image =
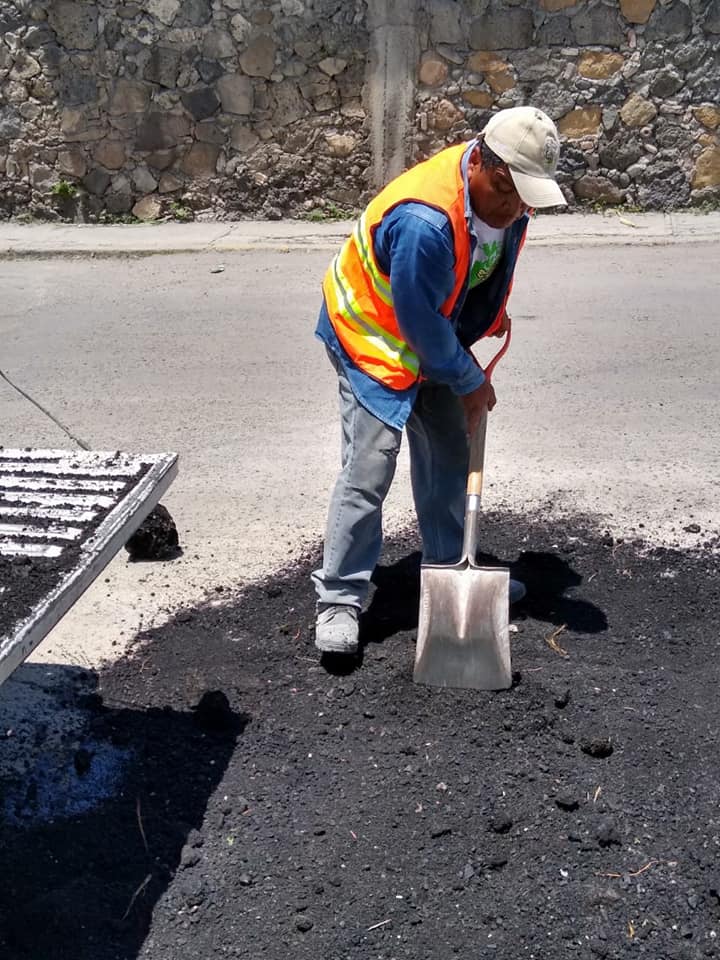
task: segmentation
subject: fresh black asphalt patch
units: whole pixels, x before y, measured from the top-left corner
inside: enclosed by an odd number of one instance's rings
[[[511,563],[530,588],[513,621],[514,688],[498,693],[430,689],[412,684],[419,562],[412,537],[389,541],[363,628],[363,656],[348,663],[320,662],[312,644],[313,598],[308,576],[317,557],[300,557],[275,577],[231,598],[226,591],[137,638],[129,655],[100,674],[75,670],[66,697],[83,706],[84,725],[68,735],[66,762],[48,779],[48,758],[29,774],[0,782],[0,956],[9,960],[202,960],[218,957],[331,960],[390,960],[631,958],[682,960],[717,956],[720,927],[720,786],[717,646],[720,630],[718,535],[699,531],[695,550],[652,549],[640,541],[615,541],[591,519],[494,514],[482,536],[490,558]],[[95,802],[78,804],[84,779],[98,776]]]

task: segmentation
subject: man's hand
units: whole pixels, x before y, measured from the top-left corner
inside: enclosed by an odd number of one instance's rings
[[[492,410],[496,403],[495,391],[491,383],[487,380],[479,387],[470,393],[460,397],[463,405],[467,424],[467,431],[469,436],[473,435],[485,410]]]

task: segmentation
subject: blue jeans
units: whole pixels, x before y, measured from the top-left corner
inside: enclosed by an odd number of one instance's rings
[[[382,508],[393,479],[403,432],[384,423],[357,402],[338,359],[328,350],[338,376],[342,437],[341,469],[331,497],[324,547],[323,566],[312,574],[318,600],[325,603],[343,603],[361,606],[367,595],[371,576],[380,556],[382,544]],[[422,383],[407,424],[413,496],[422,540],[424,563],[453,563],[459,559],[462,549],[465,497],[469,454],[464,413],[460,399],[447,386]]]

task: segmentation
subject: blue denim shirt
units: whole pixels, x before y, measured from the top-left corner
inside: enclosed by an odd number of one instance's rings
[[[450,221],[443,212],[422,203],[411,201],[398,205],[384,217],[374,234],[374,251],[379,267],[390,279],[394,310],[403,335],[419,358],[423,376],[430,381],[447,385],[459,396],[470,393],[484,382],[484,374],[467,349],[485,333],[497,315],[514,272],[519,247],[529,219],[525,215],[508,229],[502,260],[486,282],[475,287],[468,296],[468,281],[450,317],[446,319],[440,308],[454,288],[454,245]],[[371,377],[356,367],[338,340],[323,302],[315,333],[339,358],[356,397],[363,406],[389,426],[402,429],[410,414],[418,389],[417,383],[403,390],[393,389]],[[465,208],[472,250],[477,241],[473,231],[467,176],[467,166],[472,143],[462,158],[462,168],[465,179]]]

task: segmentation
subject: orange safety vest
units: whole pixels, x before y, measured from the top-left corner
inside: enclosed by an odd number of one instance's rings
[[[386,215],[401,202],[420,202],[436,208],[448,216],[453,232],[455,257],[453,290],[441,307],[442,314],[449,318],[467,283],[471,254],[470,238],[465,211],[465,186],[460,162],[470,143],[462,143],[444,150],[394,179],[371,201],[325,275],[323,289],[326,307],[333,327],[340,342],[354,364],[375,379],[398,391],[409,387],[420,378],[420,360],[402,336],[394,310],[389,276],[381,271],[374,253],[374,233]],[[497,325],[498,317],[493,323],[491,330]]]

